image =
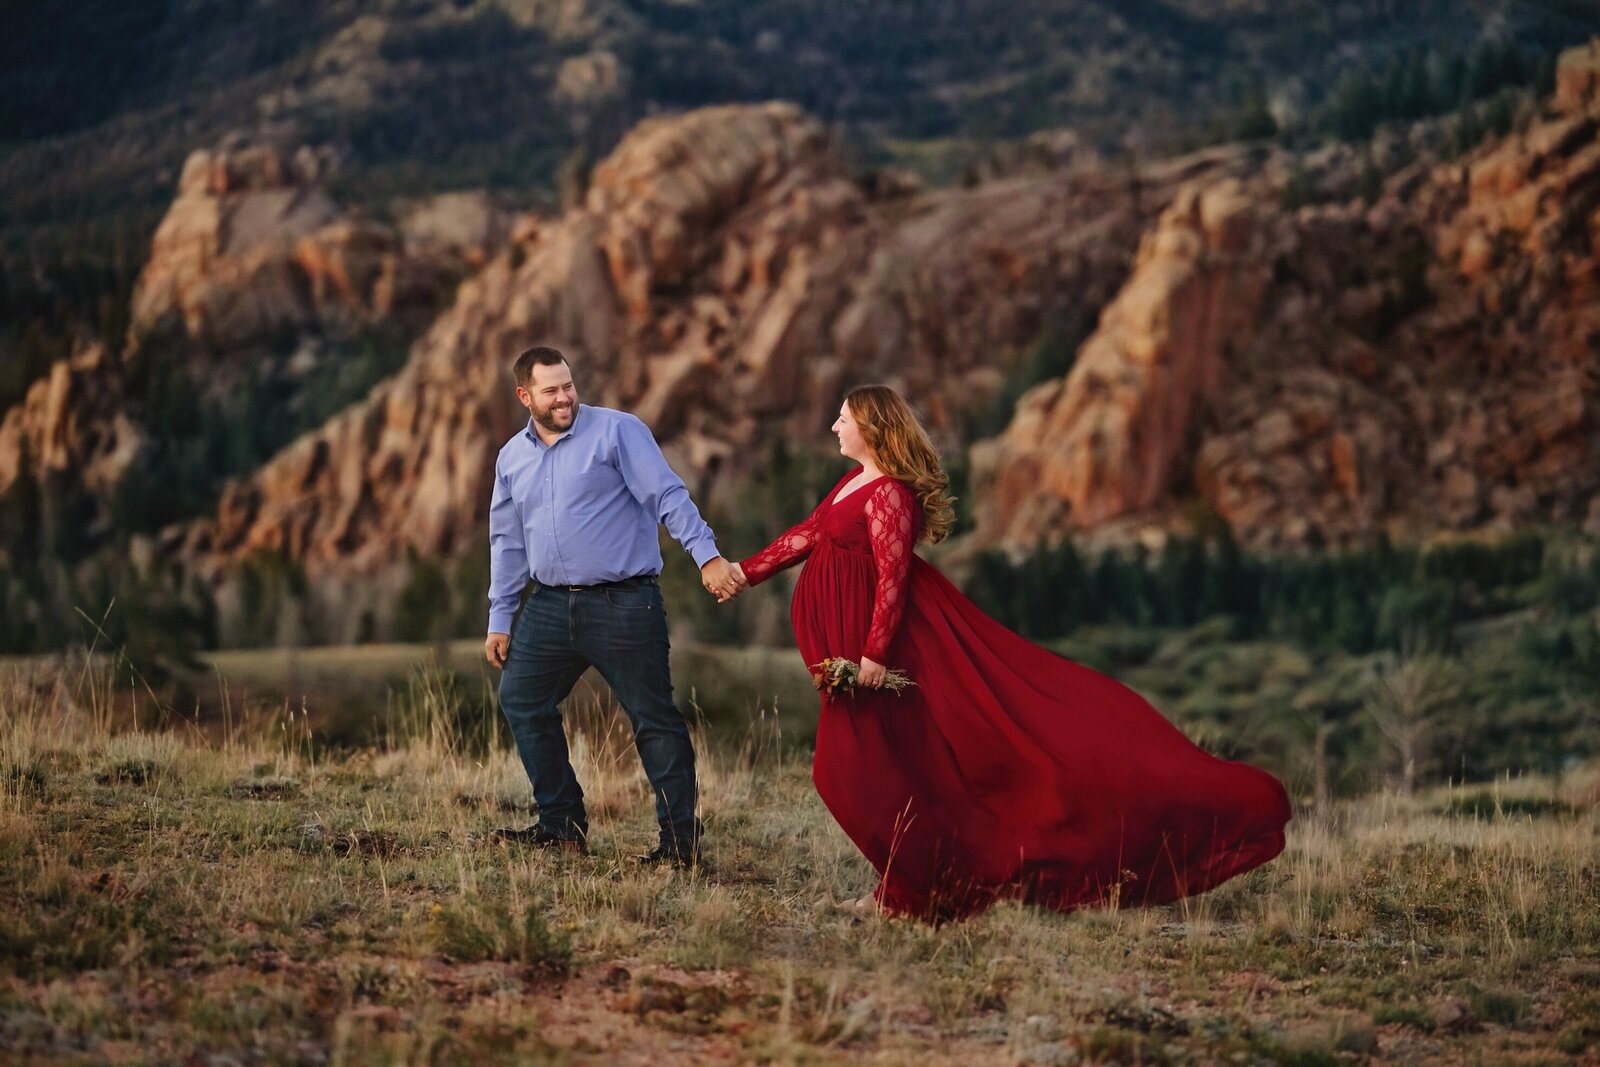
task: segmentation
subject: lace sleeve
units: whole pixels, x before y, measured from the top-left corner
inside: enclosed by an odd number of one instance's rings
[[[751,587],[758,585],[778,572],[803,560],[808,556],[818,540],[822,518],[839,486],[852,475],[847,474],[823,499],[806,519],[792,527],[763,549],[739,563]]]
[[[864,506],[877,575],[871,621],[863,653],[866,657],[886,666],[887,652],[903,618],[914,545],[921,524],[921,512],[914,494],[908,486],[893,478],[886,478],[872,493]]]

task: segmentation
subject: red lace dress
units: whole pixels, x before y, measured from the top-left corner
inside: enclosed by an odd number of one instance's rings
[[[1199,748],[1135,691],[1104,675],[1033,644],[989,618],[913,550],[921,525],[921,509],[910,487],[888,476],[869,482],[833,503],[855,470],[834,487],[810,516],[741,564],[752,586],[805,559],[792,600],[791,617],[799,651],[809,666],[833,655],[904,669],[917,685],[898,693],[882,690],[823,697],[812,776],[822,801],[881,876],[874,896],[888,911],[933,920],[964,916],[1006,896],[1062,910],[1098,903],[1156,904],[1203,891],[1278,856],[1292,809],[1282,783],[1261,768],[1216,757]]]

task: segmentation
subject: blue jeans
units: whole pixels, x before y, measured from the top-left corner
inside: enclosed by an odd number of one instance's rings
[[[699,839],[695,761],[687,723],[673,701],[668,661],[669,639],[660,587],[653,579],[582,590],[536,585],[513,624],[508,655],[499,686],[500,705],[531,783],[541,826],[562,837],[586,837],[588,828],[582,792],[571,765],[559,705],[589,666],[595,667],[610,686],[630,720],[641,761],[654,793],[662,844],[687,853]]]

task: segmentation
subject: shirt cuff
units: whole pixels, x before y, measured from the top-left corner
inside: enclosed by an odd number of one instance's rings
[[[491,612],[489,618],[488,633],[510,634],[515,614],[514,612],[505,613]]]
[[[692,547],[691,553],[698,567],[703,567],[707,563],[721,555],[716,546],[714,539],[707,539]]]

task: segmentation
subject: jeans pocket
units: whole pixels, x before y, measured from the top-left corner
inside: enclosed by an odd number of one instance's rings
[[[628,610],[650,611],[658,606],[660,596],[658,587],[650,584],[642,584],[635,586],[618,586],[605,589],[604,595],[608,603],[613,607]]]

